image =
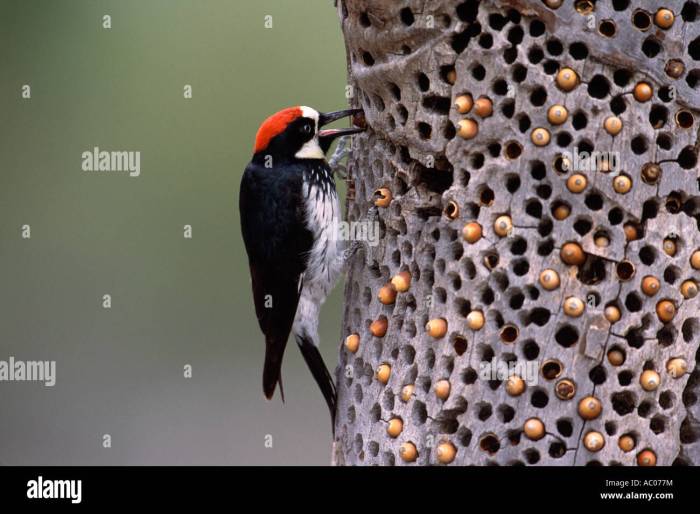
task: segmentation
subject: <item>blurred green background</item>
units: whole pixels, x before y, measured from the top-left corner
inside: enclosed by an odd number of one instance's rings
[[[326,110],[345,108],[345,51],[332,0],[0,0],[0,359],[56,360],[58,382],[52,389],[36,383],[0,382],[0,463],[12,465],[143,464],[328,464],[330,459],[330,424],[326,406],[292,339],[289,344],[283,369],[286,400],[265,401],[260,387],[264,344],[254,316],[246,259],[238,224],[238,188],[260,121],[282,107],[303,104]],[[141,151],[141,177],[131,178],[124,172],[82,172],[81,153],[96,146],[103,150]],[[331,369],[336,367],[340,332],[342,284],[324,306],[321,334],[323,356]],[[102,295],[112,294],[112,309],[102,309]],[[23,224],[31,225],[31,240],[20,238]],[[31,100],[21,99],[22,85],[31,85]],[[183,99],[184,85],[193,85],[193,99]],[[182,236],[186,223],[194,227],[191,241]],[[112,29],[102,29],[102,16],[111,15]],[[103,434],[112,436],[112,448],[102,448]],[[192,379],[182,377],[186,363],[193,367]],[[264,446],[267,434],[272,435],[272,449]],[[264,27],[267,15],[272,17],[273,28]]]

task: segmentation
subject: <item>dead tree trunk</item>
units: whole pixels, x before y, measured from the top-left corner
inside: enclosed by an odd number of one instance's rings
[[[377,187],[390,189],[394,200],[381,210],[381,244],[355,259],[348,278],[342,338],[356,334],[341,350],[337,375],[339,396],[334,461],[339,464],[433,464],[660,465],[700,463],[700,384],[696,358],[700,339],[700,298],[696,296],[700,270],[700,184],[697,163],[700,108],[700,11],[697,1],[666,0],[667,13],[638,0],[466,0],[340,0],[338,10],[346,42],[355,104],[364,108],[370,130],[358,137],[350,163],[354,200],[349,198],[348,215],[352,221],[366,211]],[[388,305],[378,301],[379,290],[402,270],[411,274],[408,291],[383,290]],[[386,335],[372,335],[372,322],[386,319]]]

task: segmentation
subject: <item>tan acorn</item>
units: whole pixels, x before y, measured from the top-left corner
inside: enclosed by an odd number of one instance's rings
[[[663,240],[662,246],[663,252],[672,257],[676,255],[677,251],[677,244],[674,238],[668,238],[668,237]]]
[[[557,74],[556,79],[556,83],[560,89],[566,92],[572,91],[579,83],[579,77],[573,69],[567,67],[563,67]]]
[[[345,338],[345,346],[348,351],[352,353],[356,353],[358,351],[360,342],[360,338],[358,334],[351,334]]]
[[[656,184],[661,176],[662,172],[662,168],[659,164],[650,162],[643,165],[641,172],[641,176],[643,181],[648,184]]]
[[[387,188],[383,187],[376,190],[374,194],[375,201],[374,202],[375,206],[382,208],[388,207],[392,200],[392,192]]]
[[[563,203],[559,203],[554,209],[552,213],[555,219],[561,221],[565,219],[569,216],[571,212],[571,208],[567,205]]]
[[[411,283],[412,276],[410,272],[406,271],[401,271],[391,279],[391,283],[398,292],[405,292],[409,290]]]
[[[440,463],[447,464],[451,463],[454,459],[456,455],[457,450],[453,444],[449,442],[443,442],[438,445],[436,452],[437,458]]]
[[[371,323],[370,328],[370,332],[376,337],[384,337],[387,331],[388,327],[388,321],[385,316],[381,316],[376,320]]]
[[[463,238],[467,242],[472,244],[478,241],[482,236],[482,228],[480,224],[476,222],[471,222],[466,224],[463,228],[462,232]]]
[[[636,441],[635,441],[634,437],[628,434],[623,434],[618,440],[618,447],[624,452],[628,452],[634,449],[636,445]]]
[[[493,110],[493,106],[492,101],[487,97],[483,96],[478,98],[474,104],[474,113],[483,118],[486,118],[492,115]]]
[[[459,120],[458,125],[457,134],[464,139],[468,140],[474,138],[478,133],[478,124],[473,120],[469,119]]]
[[[396,299],[397,293],[396,289],[392,283],[388,283],[381,287],[378,293],[378,299],[381,303],[385,305],[389,305],[394,304]]]
[[[506,392],[511,396],[518,396],[524,392],[526,387],[525,381],[520,377],[516,375],[511,375],[506,382]]]
[[[639,231],[637,227],[632,223],[626,223],[623,225],[623,229],[627,241],[633,241],[639,239]]]
[[[401,391],[401,398],[403,402],[408,402],[411,398],[413,395],[415,390],[415,386],[413,384],[404,385]]]
[[[694,251],[690,258],[690,263],[692,268],[698,270],[700,270],[700,250],[695,250],[697,251]]]
[[[669,300],[663,300],[658,302],[656,306],[656,312],[659,320],[665,323],[670,322],[674,317],[676,313],[676,309],[674,304]]]
[[[392,418],[387,425],[387,433],[390,437],[394,438],[398,437],[401,433],[403,429],[403,421],[399,418]]]
[[[672,11],[668,9],[664,8],[660,8],[655,14],[654,21],[656,25],[663,29],[670,29],[674,22],[674,15]]]
[[[510,216],[502,215],[497,218],[494,223],[494,231],[498,236],[503,237],[508,236],[512,230],[513,226]]]
[[[427,333],[432,337],[438,339],[444,337],[447,332],[448,325],[446,320],[443,318],[437,318],[427,321],[425,328]]]
[[[560,257],[562,261],[566,264],[571,265],[581,265],[586,261],[586,256],[582,248],[578,243],[574,242],[568,242],[563,245],[560,251]]]
[[[450,85],[454,85],[457,79],[457,75],[456,70],[453,68],[447,72],[446,76],[446,80]]]
[[[404,462],[413,462],[417,459],[418,453],[415,445],[411,442],[406,442],[401,445],[399,450],[399,454],[401,458]]]
[[[542,287],[547,290],[554,290],[558,288],[560,284],[560,279],[558,274],[555,270],[551,269],[546,269],[541,272],[539,277],[539,281]]]
[[[698,292],[698,286],[695,280],[690,279],[684,281],[681,285],[680,290],[683,297],[687,299],[691,299],[697,296]]]
[[[540,127],[534,129],[531,134],[531,142],[537,146],[546,146],[550,142],[551,136],[548,130],[544,128]]]
[[[621,311],[616,305],[610,305],[605,307],[604,314],[605,318],[611,323],[615,323],[621,319]]]
[[[466,94],[458,96],[455,100],[455,106],[457,110],[460,114],[465,114],[469,112],[472,108],[474,104],[473,98],[470,94]]]
[[[453,220],[459,217],[460,210],[458,205],[454,200],[450,200],[443,211],[447,218]]]
[[[659,280],[655,277],[650,275],[646,275],[642,280],[641,285],[641,289],[644,294],[648,296],[653,296],[659,292],[661,285]]]
[[[595,452],[599,451],[603,448],[605,444],[605,440],[603,436],[600,432],[595,431],[591,431],[586,434],[583,441],[584,446],[587,450],[591,452]]]
[[[580,193],[584,191],[587,185],[587,179],[585,175],[576,173],[572,175],[568,178],[566,183],[567,187],[571,192],[576,194]]]
[[[449,381],[445,379],[441,379],[436,383],[434,387],[435,393],[438,398],[442,400],[446,400],[449,396],[451,387]]]
[[[640,82],[635,85],[633,92],[633,96],[637,101],[642,103],[647,101],[651,99],[653,95],[653,89],[648,83],[644,82]]]
[[[391,365],[384,363],[379,366],[376,371],[376,377],[379,382],[385,385],[388,383],[391,373]]]
[[[547,112],[547,117],[549,122],[554,125],[560,125],[566,122],[568,115],[568,111],[563,105],[557,104],[550,107]]]
[[[621,351],[617,349],[611,349],[607,354],[608,360],[610,364],[616,367],[621,366],[625,361],[625,354]]]
[[[678,357],[669,360],[666,365],[666,369],[669,374],[672,378],[679,378],[688,372],[688,363],[685,359]]]
[[[467,316],[467,325],[471,330],[478,331],[484,326],[485,322],[485,318],[483,312],[479,310],[472,310]]]
[[[531,440],[536,441],[543,438],[546,432],[544,423],[538,418],[534,417],[526,420],[523,426],[523,431],[527,438]]]
[[[613,180],[612,185],[613,183],[613,188],[617,193],[621,194],[625,194],[631,190],[632,186],[632,181],[630,177],[626,175],[617,175]]]
[[[656,371],[652,370],[645,370],[640,376],[639,380],[641,385],[643,389],[647,391],[651,391],[655,390],[659,387],[661,380],[659,375]]]
[[[585,303],[581,299],[577,297],[572,296],[567,298],[564,302],[564,313],[571,317],[580,317],[583,313],[585,309]]]
[[[609,134],[614,136],[620,133],[623,127],[622,121],[619,117],[615,116],[610,116],[605,119],[603,124],[604,128]]]
[[[601,415],[602,409],[602,405],[599,399],[592,396],[587,396],[580,400],[578,407],[578,412],[581,418],[585,420],[591,420],[595,419]]]

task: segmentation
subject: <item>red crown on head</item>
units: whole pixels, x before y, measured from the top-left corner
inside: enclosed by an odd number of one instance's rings
[[[267,148],[272,138],[283,132],[289,124],[299,117],[303,115],[301,108],[297,106],[284,109],[268,117],[261,125],[256,135],[254,153],[257,153]]]

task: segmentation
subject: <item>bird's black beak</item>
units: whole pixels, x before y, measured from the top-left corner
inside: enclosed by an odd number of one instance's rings
[[[349,135],[361,132],[365,130],[364,128],[356,127],[350,127],[352,128],[330,129],[319,130],[318,136],[319,138],[319,143],[324,153],[328,151],[334,139],[342,136]],[[363,109],[350,109],[346,110],[338,111],[327,113],[321,113],[319,117],[319,127],[322,127],[335,121],[350,116],[354,116],[363,113]]]

